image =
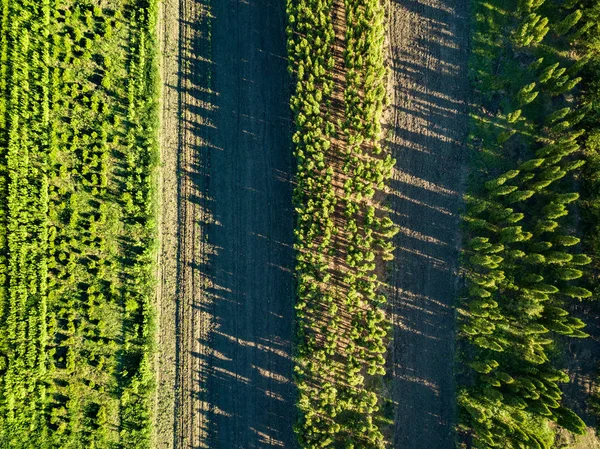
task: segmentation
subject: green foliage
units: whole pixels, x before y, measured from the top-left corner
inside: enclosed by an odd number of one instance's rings
[[[559,63],[558,62],[553,64],[546,67],[540,74],[538,79],[541,84],[547,83],[553,76],[555,72],[558,68],[559,67]]]
[[[572,411],[563,407],[561,407],[554,411],[553,413],[555,417],[557,424],[578,435],[582,435],[586,433],[587,427],[583,421]]]
[[[517,94],[517,100],[520,105],[525,105],[530,103],[537,98],[539,92],[533,90],[536,86],[536,82],[532,82],[521,89]]]
[[[541,42],[549,31],[548,18],[540,16],[539,14],[531,13],[524,17],[519,27],[515,31],[514,38],[515,44],[525,47]]]
[[[584,13],[579,9],[577,9],[570,14],[566,17],[556,26],[555,30],[557,34],[565,34],[571,30],[581,19]]]
[[[471,137],[477,173],[471,176],[472,183],[465,220],[468,245],[464,250],[468,289],[460,311],[460,335],[468,348],[465,353],[469,386],[462,389],[457,397],[461,410],[461,427],[473,436],[473,448],[550,449],[553,443],[553,429],[558,425],[578,434],[586,427],[573,412],[561,406],[560,383],[569,381],[568,376],[553,367],[548,352],[558,334],[571,338],[586,338],[585,323],[567,313],[569,303],[596,296],[587,285],[585,265],[591,262],[591,257],[580,253],[582,241],[572,233],[571,211],[581,202],[578,193],[572,192],[574,171],[588,167],[581,151],[586,128],[592,109],[578,95],[594,58],[579,63],[563,58],[557,61],[558,48],[566,47],[565,36],[571,29],[578,29],[586,14],[560,7],[553,0],[540,8],[542,2],[520,0],[516,6],[502,4],[503,14],[495,13],[488,2],[475,2],[475,26],[471,59],[471,83],[475,93]]]
[[[379,145],[382,138],[381,121],[386,90],[384,60],[384,11],[378,0],[345,0],[346,32],[343,60],[336,61],[333,46],[336,38],[333,21],[334,3],[330,0],[301,0],[287,3],[288,29],[288,54],[291,72],[295,77],[295,92],[291,100],[296,129],[293,139],[297,164],[297,186],[294,192],[294,204],[297,215],[295,248],[296,254],[298,341],[296,347],[295,380],[299,390],[298,407],[300,412],[296,430],[301,448],[339,447],[384,448],[385,442],[380,426],[384,424],[376,385],[378,377],[384,374],[387,330],[389,326],[382,309],[386,297],[379,292],[379,281],[374,271],[377,265],[393,258],[394,247],[390,239],[399,231],[388,216],[373,206],[373,196],[391,176],[394,162],[387,150]],[[346,84],[334,82],[334,66],[343,66]],[[345,178],[342,193],[333,186],[334,169]],[[334,111],[333,97],[343,93],[343,111]],[[332,255],[342,260],[343,269],[333,269]],[[334,277],[343,279],[342,287],[334,287],[330,281]],[[342,113],[345,120],[333,122],[331,115]],[[334,138],[343,136],[344,144],[333,146]],[[348,243],[342,245],[334,242],[339,235]]]
[[[571,107],[566,107],[557,110],[551,114],[546,118],[546,122],[549,124],[555,123],[557,121],[561,120],[567,116],[571,111]]]
[[[545,1],[546,0],[518,0],[518,4],[517,11],[522,14],[525,13],[530,13],[535,10],[542,6]]]
[[[156,2],[126,1],[105,10],[80,1],[27,0],[1,3],[0,11],[0,121],[0,302],[0,439],[3,448],[12,448],[149,447],[154,376],[150,366],[153,350],[154,247],[155,243],[153,175],[157,157],[157,75],[155,31]],[[118,22],[120,30],[106,36],[101,46],[94,41],[107,22]],[[122,204],[113,192],[127,189],[131,197],[131,205]]]

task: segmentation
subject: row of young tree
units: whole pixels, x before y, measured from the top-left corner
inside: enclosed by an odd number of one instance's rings
[[[49,33],[40,26],[49,18],[48,4],[41,8],[32,1],[18,2],[3,2],[0,36],[2,74],[0,114],[3,122],[0,131],[0,265],[0,318],[2,325],[0,336],[0,441],[4,447],[21,447],[22,442],[31,438],[31,448],[43,442],[44,434],[29,435],[28,429],[44,428],[44,412],[47,385],[43,382],[47,367],[46,340],[47,285],[48,273],[45,256],[47,228],[45,213],[48,207],[46,165],[44,155],[39,153],[38,148],[45,148],[48,144],[43,132],[48,127],[48,58],[43,47]]]
[[[560,383],[569,381],[568,376],[555,367],[549,352],[559,335],[575,338],[586,338],[585,323],[569,314],[570,303],[592,297],[592,292],[582,285],[582,278],[591,258],[581,252],[580,239],[573,235],[574,223],[569,215],[579,198],[573,176],[584,163],[581,146],[586,137],[585,121],[593,106],[579,100],[577,93],[585,58],[566,63],[541,44],[558,47],[572,38],[583,15],[574,2],[561,6],[540,0],[520,0],[516,10],[504,15],[478,16],[473,44],[472,71],[478,74],[471,79],[484,109],[479,110],[471,142],[478,152],[503,156],[500,164],[506,171],[489,179],[468,197],[466,219],[468,238],[466,272],[468,293],[461,310],[461,335],[469,344],[464,353],[471,371],[465,374],[473,381],[459,391],[458,400],[461,410],[461,426],[474,436],[474,446],[480,448],[550,448],[554,443],[553,422],[577,434],[584,433],[586,426],[574,412],[562,405]],[[504,56],[516,62],[504,71],[498,69]],[[488,164],[483,171],[488,174],[498,173],[498,169]],[[507,98],[498,105],[498,94]],[[490,55],[490,48],[502,49]],[[478,12],[488,9],[478,4]]]
[[[298,340],[296,346],[295,380],[298,386],[300,418],[296,428],[301,447],[310,448],[333,446],[376,448],[384,447],[377,378],[384,373],[384,357],[388,325],[382,307],[385,302],[375,270],[383,261],[392,259],[391,238],[397,231],[389,218],[377,208],[376,192],[381,191],[390,175],[394,161],[380,146],[382,113],[385,94],[383,47],[383,10],[378,0],[363,1],[347,0],[344,5],[346,23],[344,55],[335,51],[336,32],[333,17],[339,5],[330,0],[289,0],[287,4],[288,22],[288,53],[292,70],[296,79],[296,89],[291,101],[297,127],[293,139],[297,161],[297,186],[293,195],[297,218],[295,247],[296,251]],[[342,108],[337,104],[340,97],[344,99]]]
[[[2,121],[0,143],[0,317],[0,446],[9,448],[150,447],[153,378],[151,363],[153,351],[153,253],[155,249],[154,172],[157,160],[157,90],[155,26],[156,1],[125,2],[114,9],[102,8],[79,0],[2,2],[0,29],[0,117]]]
[[[157,168],[159,153],[157,137],[159,85],[158,60],[158,43],[156,39],[156,22],[158,15],[158,0],[141,0],[131,12],[129,18],[132,28],[137,32],[130,35],[130,47],[133,51],[129,67],[127,127],[123,157],[126,176],[122,191],[121,204],[124,208],[124,232],[130,239],[123,244],[121,250],[128,260],[122,270],[124,289],[121,305],[124,309],[124,364],[120,380],[122,391],[120,399],[121,411],[121,446],[126,447],[147,448],[151,447],[155,381],[153,358],[156,349],[154,339],[156,329],[154,303],[155,288],[156,218],[157,214],[156,205]]]
[[[86,445],[101,447],[116,443],[119,439],[115,432],[119,414],[118,401],[109,396],[120,389],[115,373],[120,369],[116,354],[119,349],[121,319],[115,313],[120,290],[114,275],[118,265],[111,255],[116,245],[114,231],[117,214],[111,199],[111,155],[115,130],[111,119],[112,107],[122,101],[122,94],[106,94],[97,82],[87,83],[89,72],[83,68],[94,56],[98,61],[93,70],[104,71],[100,48],[102,22],[110,19],[88,5],[61,3],[53,14],[52,62],[51,73],[52,82],[50,90],[53,121],[49,132],[51,145],[48,157],[50,173],[50,205],[48,213],[49,231],[50,304],[49,331],[51,338],[49,351],[53,356],[54,398],[49,407],[49,426],[54,440],[50,446],[61,444],[73,446]],[[79,46],[81,35],[94,36],[94,54]],[[122,35],[106,42],[107,46],[125,42]]]

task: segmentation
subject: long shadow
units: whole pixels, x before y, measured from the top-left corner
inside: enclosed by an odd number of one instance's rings
[[[562,352],[556,355],[556,362],[560,368],[566,369],[571,381],[561,387],[564,393],[563,404],[570,408],[580,416],[589,427],[597,427],[597,412],[591,408],[591,394],[597,387],[597,378],[600,365],[600,306],[597,301],[581,301],[568,304],[568,309],[571,315],[580,319],[586,323],[584,331],[591,336],[584,339],[564,337],[559,336]]]
[[[392,137],[388,144],[397,162],[394,178],[390,184],[391,219],[402,228],[395,241],[396,250],[390,282],[390,306],[394,327],[393,347],[390,352],[389,369],[395,407],[395,429],[392,447],[418,449],[446,449],[454,446],[454,427],[456,419],[453,367],[455,328],[454,302],[460,285],[459,263],[460,239],[459,216],[462,205],[466,158],[463,144],[467,131],[466,99],[467,89],[467,2],[456,0],[429,1],[425,0],[393,0],[390,13],[390,39],[394,102],[390,112]]]
[[[180,359],[192,358],[194,387],[188,400],[193,405],[182,413],[202,415],[200,419],[189,417],[201,437],[199,442],[176,439],[176,447],[243,448],[294,447],[294,388],[292,384],[291,340],[293,329],[293,242],[291,123],[285,41],[285,4],[279,1],[187,0],[182,3],[207,10],[201,21],[180,22],[189,51],[181,51],[182,96],[191,100],[182,102],[182,144],[194,149],[196,159],[182,175],[194,180],[192,191],[179,200],[192,202],[201,211],[194,221],[200,241],[192,260],[180,268],[197,274],[202,286],[196,286],[192,305],[193,315],[209,319],[191,325],[180,321],[189,319],[181,313],[179,327],[203,327],[194,331],[196,345],[181,347]],[[185,416],[177,421],[185,425]]]

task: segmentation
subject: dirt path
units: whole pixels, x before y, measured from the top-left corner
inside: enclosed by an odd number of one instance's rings
[[[285,5],[282,1],[200,0],[165,0],[163,15],[164,86],[163,145],[163,183],[162,258],[176,260],[175,288],[170,283],[174,276],[162,275],[162,284],[162,341],[169,342],[162,356],[160,388],[168,389],[171,376],[169,362],[175,367],[173,405],[159,401],[158,411],[164,413],[163,427],[170,437],[157,436],[159,447],[229,449],[236,448],[293,447],[293,387],[291,381],[291,347],[293,308],[292,265],[293,215],[291,205],[291,170],[289,90],[285,56]],[[176,254],[169,244],[175,222]],[[176,298],[174,312],[168,298]],[[173,351],[169,345],[176,335]],[[172,273],[167,264],[163,270]],[[171,432],[166,428],[170,418]]]
[[[178,254],[178,183],[177,179],[179,146],[179,96],[178,89],[179,67],[178,61],[179,23],[179,0],[162,0],[158,26],[161,55],[161,77],[162,81],[160,142],[161,166],[159,173],[159,232],[157,305],[158,339],[157,388],[154,431],[154,443],[156,448],[164,449],[173,448],[174,439],[173,435],[176,373],[176,338]]]
[[[391,114],[392,135],[390,145],[397,162],[392,188],[391,206],[394,220],[403,229],[396,239],[397,250],[391,280],[394,293],[391,299],[394,327],[393,347],[391,353],[393,398],[396,404],[393,446],[398,449],[447,449],[454,446],[453,429],[456,414],[454,402],[453,359],[455,330],[453,306],[459,282],[458,261],[460,242],[459,217],[466,167],[466,157],[463,145],[467,130],[466,110],[467,74],[467,2],[462,0],[389,0],[389,40],[392,71]]]

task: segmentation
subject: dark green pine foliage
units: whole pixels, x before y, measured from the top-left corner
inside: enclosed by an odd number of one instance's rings
[[[460,313],[460,333],[469,355],[467,374],[474,384],[460,388],[458,399],[461,410],[461,427],[473,434],[475,448],[551,448],[554,440],[551,421],[579,435],[587,428],[576,414],[561,405],[560,383],[568,382],[568,376],[553,366],[548,351],[558,334],[573,338],[586,338],[585,323],[566,312],[571,302],[588,299],[594,295],[583,280],[591,258],[581,253],[580,238],[571,234],[573,229],[571,214],[580,196],[574,189],[573,177],[586,162],[582,146],[594,131],[587,122],[591,109],[576,90],[582,81],[582,65],[577,59],[569,63],[556,61],[542,46],[562,41],[568,43],[582,18],[581,13],[549,1],[521,0],[513,11],[478,2],[475,6],[476,20],[471,63],[475,93],[483,108],[475,108],[471,144],[476,153],[478,171],[472,177],[475,186],[468,197],[465,218],[469,243],[465,249],[466,260],[467,290]],[[505,100],[495,103],[494,94],[500,94]]]

